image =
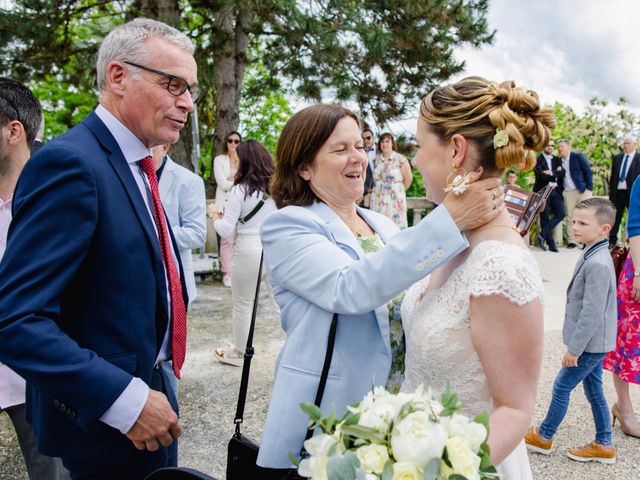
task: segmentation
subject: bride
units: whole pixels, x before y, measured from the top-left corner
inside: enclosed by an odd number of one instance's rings
[[[543,346],[542,282],[536,261],[513,226],[513,220],[505,210],[486,226],[466,232],[470,247],[409,289],[402,304],[402,315],[407,344],[403,391],[413,391],[420,384],[431,386],[435,394],[449,387],[459,395],[462,407],[471,417],[485,410],[490,413],[490,445],[492,462],[506,480],[532,479],[523,439],[533,414]],[[422,100],[416,138],[419,150],[413,162],[423,175],[429,197],[438,204],[453,185],[460,187],[466,172],[482,170],[483,178],[499,177],[504,169],[514,166],[521,169],[530,169],[535,163],[535,150],[541,150],[549,140],[549,129],[556,127],[552,109],[541,108],[536,92],[516,88],[513,82],[498,84],[476,77],[468,77],[452,85],[437,88]]]

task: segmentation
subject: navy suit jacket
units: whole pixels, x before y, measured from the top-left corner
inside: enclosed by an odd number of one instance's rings
[[[135,446],[122,433],[98,420],[136,375],[148,384],[167,325],[167,305],[165,275],[158,239],[149,214],[127,162],[113,137],[95,113],[91,113],[81,124],[46,145],[26,165],[16,187],[13,202],[13,220],[9,231],[8,246],[0,266],[0,359],[27,380],[27,413],[37,437],[39,450],[44,454],[95,462],[123,462]]]
[[[592,171],[586,156],[580,152],[574,152],[572,151],[569,158],[570,170],[569,174],[577,189],[582,193],[586,190],[592,191],[593,189]]]
[[[614,156],[612,162],[612,166],[610,178],[609,193],[609,199],[613,202],[618,191],[619,175],[625,153],[623,152]],[[640,172],[640,155],[637,151],[627,167],[626,183],[628,192],[630,192],[633,185]]]

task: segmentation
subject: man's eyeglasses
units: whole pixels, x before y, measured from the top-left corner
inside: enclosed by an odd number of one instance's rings
[[[362,136],[363,140],[371,140],[372,138],[372,136],[363,136],[363,138]]]
[[[228,140],[227,138],[227,143],[230,144],[236,144],[236,145],[241,143],[241,140],[237,139],[233,139],[229,138]]]
[[[123,61],[123,63],[163,76],[168,79],[167,89],[170,94],[177,97],[181,95],[187,90],[190,92],[192,100],[195,104],[199,96],[200,92],[198,85],[191,86],[187,81],[180,77],[155,69],[132,62],[128,61]]]

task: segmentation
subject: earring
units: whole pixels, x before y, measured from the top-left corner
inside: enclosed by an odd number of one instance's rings
[[[462,169],[462,171],[465,173],[456,175],[456,172],[461,169],[456,166],[452,171],[447,178],[447,185],[443,188],[446,193],[451,192],[456,195],[460,195],[464,193],[469,186],[470,185],[471,173],[466,173],[466,170]],[[452,180],[450,178],[455,175]]]

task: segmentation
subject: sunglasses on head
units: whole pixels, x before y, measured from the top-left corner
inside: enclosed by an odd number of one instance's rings
[[[229,138],[228,140],[227,138],[227,143],[232,144],[240,144],[241,142],[241,140],[237,139],[233,139]]]

